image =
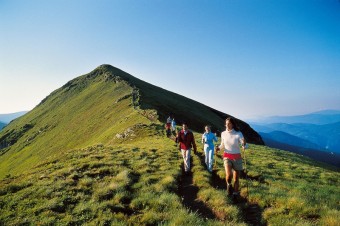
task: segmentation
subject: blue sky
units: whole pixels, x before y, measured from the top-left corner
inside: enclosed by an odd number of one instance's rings
[[[170,1],[154,0],[118,0],[114,1],[94,0],[77,1],[61,0],[56,1],[34,0],[0,0],[0,114],[32,109],[47,95],[73,78],[89,72],[101,64],[109,64],[119,68],[145,81],[196,100],[214,108],[242,119],[275,115],[286,115],[303,114],[325,109],[340,109],[340,2],[336,0],[268,0],[174,0]]]

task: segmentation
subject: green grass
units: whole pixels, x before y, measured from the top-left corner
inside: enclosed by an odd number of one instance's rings
[[[212,178],[201,161],[202,150],[198,149],[198,155],[193,154],[193,184],[199,188],[197,199],[203,202],[217,216],[216,220],[208,220],[184,206],[178,194],[178,179],[182,173],[181,166],[182,160],[172,141],[162,136],[154,136],[143,143],[147,148],[131,147],[118,148],[99,144],[85,148],[66,151],[39,164],[33,169],[23,174],[3,179],[0,184],[0,224],[10,225],[23,224],[85,224],[152,225],[156,224],[175,225],[181,224],[194,225],[221,225],[225,224],[246,225],[244,214],[246,206],[234,204],[226,195],[226,191],[213,186]],[[339,173],[317,165],[303,156],[251,144],[246,153],[249,189],[249,202],[258,204],[261,209],[262,222],[271,225],[336,225],[339,220]],[[225,176],[221,158],[217,157],[216,175],[223,181]],[[246,196],[246,181],[244,177],[241,181],[241,195]],[[142,141],[136,141],[141,147]]]
[[[331,222],[339,222],[339,215],[335,216],[334,212],[339,212],[340,191],[339,172],[332,168],[328,169],[313,161],[295,154],[279,150],[274,150],[266,147],[262,147],[251,145],[250,149],[246,151],[248,160],[248,167],[250,178],[256,178],[259,176],[261,180],[254,180],[250,179],[250,201],[258,203],[264,210],[263,214],[265,220],[274,225],[290,222],[289,225],[325,225],[321,222],[329,222],[327,225],[337,225]]]
[[[65,152],[56,159],[43,162],[31,171],[16,177],[7,178],[1,181],[0,190],[0,201],[1,205],[0,224],[53,224],[60,221],[66,224],[81,224],[85,223],[114,224],[118,222],[122,224],[156,224],[160,222],[171,225],[175,225],[179,222],[188,223],[201,223],[205,221],[195,214],[191,213],[183,206],[179,197],[176,193],[177,187],[177,177],[181,174],[180,165],[181,161],[177,157],[178,153],[168,149],[169,141],[163,139],[163,144],[159,150],[153,149],[146,150],[134,149],[115,149],[111,147],[105,147],[101,145],[88,147],[83,149],[75,149]]]

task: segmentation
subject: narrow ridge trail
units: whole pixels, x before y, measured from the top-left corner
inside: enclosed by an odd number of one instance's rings
[[[211,209],[208,207],[201,201],[197,199],[197,194],[199,190],[199,188],[193,184],[193,176],[191,172],[187,173],[183,172],[181,177],[179,179],[178,195],[180,196],[185,207],[189,209],[193,212],[195,212],[203,218],[206,219],[216,219],[216,217]],[[192,161],[191,160],[191,166],[194,166],[192,165]],[[182,163],[182,167],[183,169],[183,165]]]

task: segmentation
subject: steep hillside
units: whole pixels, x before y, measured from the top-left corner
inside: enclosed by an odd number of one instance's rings
[[[73,148],[80,148],[99,143],[107,145],[131,145],[145,139],[154,133],[155,128],[164,126],[159,120],[164,121],[165,117],[171,113],[180,121],[187,121],[191,128],[202,131],[205,124],[210,124],[215,128],[222,130],[224,124],[224,120],[227,115],[210,108],[197,102],[147,83],[140,80],[118,69],[108,65],[102,65],[90,73],[74,79],[53,92],[40,103],[36,108],[10,123],[7,127],[0,132],[0,179],[9,174],[14,175],[24,171],[52,155]],[[262,138],[245,123],[238,120],[239,125],[248,142],[263,144]]]
[[[173,115],[179,123],[184,122],[188,122],[191,129],[204,132],[204,126],[209,123],[213,128],[213,130],[223,131],[225,128],[225,124],[224,120],[230,115],[221,112],[188,98],[147,83],[132,76],[120,70],[109,65],[104,65],[100,67],[103,73],[117,75],[130,83],[134,87],[138,90],[138,99],[141,109],[155,109],[161,122],[165,122],[168,115]],[[263,144],[261,137],[246,123],[240,120],[236,119],[237,123],[248,142],[256,144]]]

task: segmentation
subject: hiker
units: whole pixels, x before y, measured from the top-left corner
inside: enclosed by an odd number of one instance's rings
[[[216,135],[211,132],[211,127],[208,125],[206,125],[205,128],[205,132],[202,136],[202,144],[204,144],[205,161],[205,163],[209,172],[212,173],[214,154],[214,141],[217,142],[217,138]]]
[[[171,131],[174,133],[176,129],[176,123],[174,117],[171,122]]]
[[[172,120],[170,116],[167,118],[167,119],[165,127],[166,129],[166,135],[169,137],[171,134],[171,129],[170,131],[171,127],[171,124]]]
[[[243,170],[241,154],[239,145],[241,144],[243,149],[245,148],[246,142],[242,134],[236,126],[234,118],[228,117],[225,122],[226,124],[226,131],[223,131],[221,135],[221,144],[216,147],[216,151],[221,150],[223,151],[223,158],[226,175],[227,189],[228,195],[233,195],[233,198],[236,199],[239,197],[239,178],[241,170]],[[234,185],[232,188],[232,175],[234,180]]]
[[[195,153],[196,153],[197,150],[195,141],[193,133],[189,130],[188,131],[188,127],[187,123],[183,123],[182,126],[182,130],[179,132],[178,137],[178,142],[180,143],[179,148],[180,146],[181,153],[183,157],[184,163],[184,169],[185,173],[189,173],[190,169],[190,163],[191,151],[192,147]]]

